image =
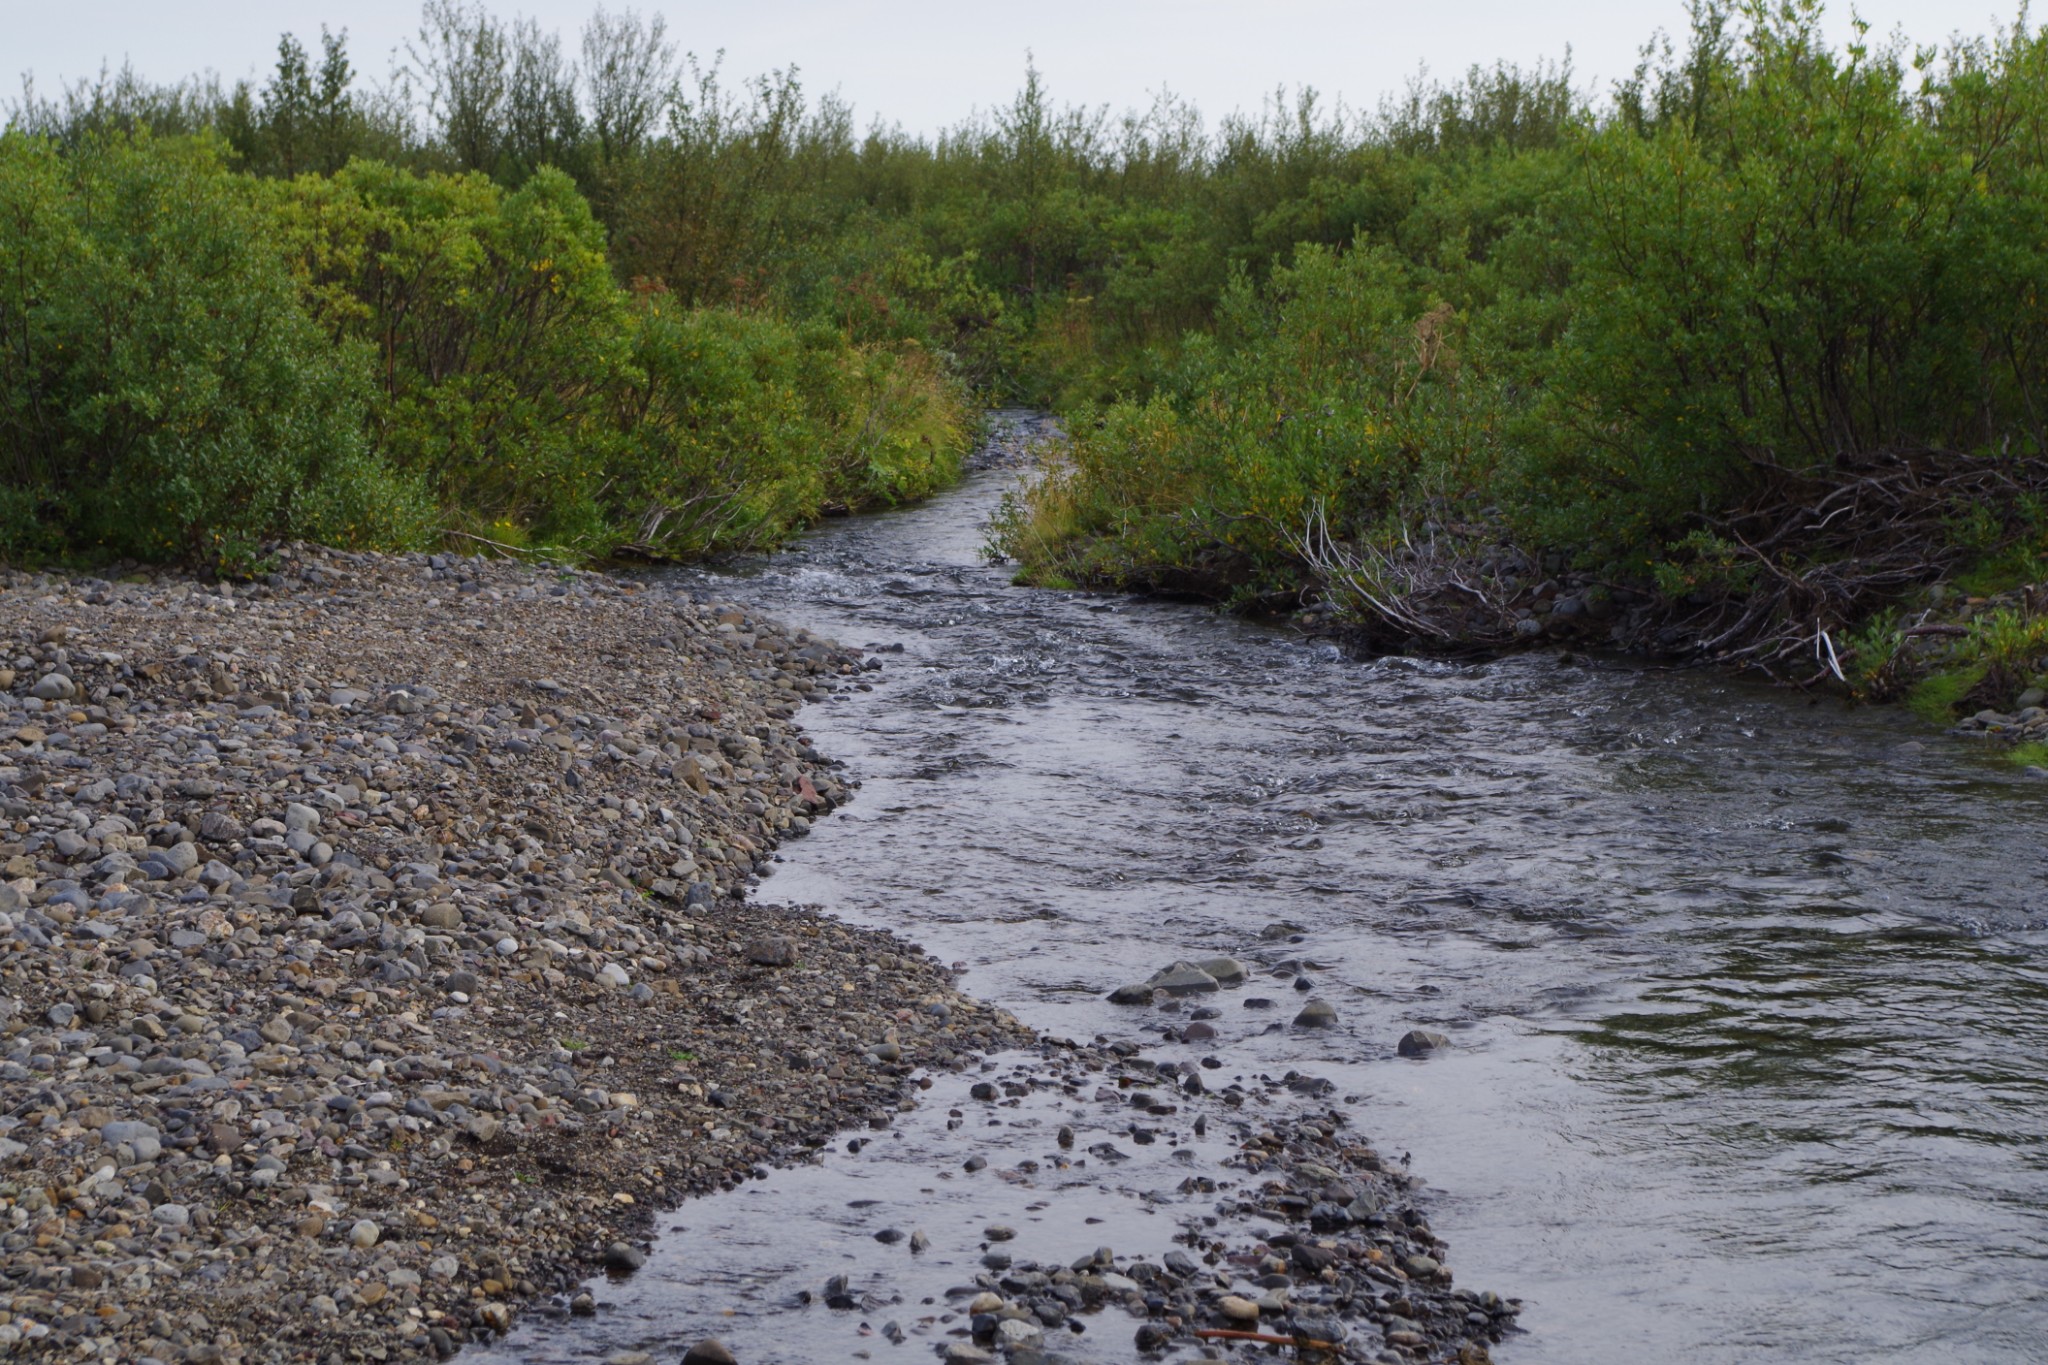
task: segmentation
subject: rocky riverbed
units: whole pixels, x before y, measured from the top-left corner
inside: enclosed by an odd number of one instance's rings
[[[825,641],[662,590],[585,573],[441,556],[375,557],[291,547],[257,584],[12,576],[0,588],[0,1350],[61,1360],[382,1360],[442,1355],[506,1329],[524,1301],[574,1290],[596,1266],[634,1267],[652,1210],[812,1150],[848,1124],[886,1125],[918,1081],[1023,1036],[1012,1020],[955,992],[949,972],[900,939],[737,897],[770,866],[772,850],[850,794],[792,719],[805,699],[860,682],[861,659]]]

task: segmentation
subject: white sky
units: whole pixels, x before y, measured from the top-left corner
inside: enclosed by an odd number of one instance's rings
[[[1633,68],[1639,48],[1657,28],[1683,32],[1683,0],[1580,0],[1566,4],[1521,0],[1035,0],[992,4],[987,0],[724,0],[612,0],[610,7],[661,12],[678,46],[706,58],[723,48],[727,76],[747,76],[794,63],[813,94],[837,88],[864,126],[878,115],[913,132],[930,132],[1010,98],[1032,51],[1056,101],[1124,107],[1147,104],[1161,87],[1193,100],[1211,123],[1231,109],[1254,109],[1276,86],[1309,86],[1368,109],[1426,65],[1435,76],[1452,77],[1472,64],[1560,57],[1569,45],[1580,87],[1600,88]],[[0,0],[0,108],[14,99],[20,75],[33,71],[40,92],[130,58],[146,78],[165,80],[210,69],[229,79],[268,73],[280,31],[292,29],[314,50],[321,23],[349,30],[351,56],[363,76],[382,78],[390,52],[417,30],[418,0]],[[2016,0],[1863,0],[1857,9],[1881,33],[1897,27],[1918,43],[1987,32],[2012,20]],[[526,13],[561,32],[571,50],[593,0],[515,0],[492,7],[505,16]],[[1830,5],[1830,32],[1846,35],[1849,6]]]

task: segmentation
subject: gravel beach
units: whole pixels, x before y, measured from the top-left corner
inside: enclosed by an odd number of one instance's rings
[[[848,1125],[888,1126],[924,1068],[955,1067],[1024,1039],[1015,1021],[956,992],[946,969],[899,939],[737,897],[788,839],[850,794],[792,719],[803,701],[860,681],[859,655],[730,610],[600,575],[462,557],[353,555],[294,546],[252,585],[12,575],[0,586],[0,1354],[71,1360],[379,1360],[444,1357],[602,1267],[633,1269],[654,1210],[805,1153]]]

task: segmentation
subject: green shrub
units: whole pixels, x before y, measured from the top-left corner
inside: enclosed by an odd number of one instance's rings
[[[568,177],[543,169],[509,195],[481,175],[421,174],[358,160],[331,178],[305,177],[276,186],[277,210],[306,297],[330,336],[368,351],[372,393],[368,428],[373,445],[395,465],[427,481],[459,527],[511,521],[545,539],[602,552],[606,535],[596,496],[615,445],[611,399],[633,347],[625,298],[610,277],[602,231]]]
[[[2034,300],[2048,284],[2048,258],[2037,233],[2044,199],[2038,136],[2044,116],[2041,39],[1961,52],[1945,73],[1926,70],[1896,44],[1830,49],[1819,34],[1819,5],[1804,0],[1783,7],[1741,6],[1742,35],[1731,47],[1698,49],[1688,73],[1698,97],[1649,125],[1617,117],[1579,141],[1582,170],[1555,204],[1575,251],[1564,335],[1540,362],[1545,391],[1521,426],[1521,520],[1528,534],[1593,560],[1651,554],[1707,516],[1743,501],[1801,495],[1886,452],[2041,445],[2037,418],[2048,382]]]
[[[1361,246],[1344,254],[1311,245],[1259,290],[1242,274],[1223,298],[1214,339],[1192,338],[1152,398],[1113,403],[1077,433],[1070,461],[1041,483],[1034,514],[1011,517],[1015,552],[1033,569],[1090,579],[1153,584],[1222,595],[1280,591],[1301,577],[1296,545],[1313,515],[1328,516],[1344,534],[1368,534],[1425,497],[1471,484],[1497,458],[1491,448],[1493,390],[1485,379],[1461,370],[1458,317],[1429,296],[1414,271],[1389,248]]]
[[[825,497],[824,428],[806,406],[801,386],[806,356],[792,329],[770,317],[722,309],[690,308],[658,293],[644,301],[636,315],[631,379],[618,395],[617,426],[628,434],[617,452],[604,502],[607,517],[631,549],[644,554],[679,558],[773,544],[816,515]]]
[[[142,135],[91,137],[65,155],[46,139],[0,135],[0,410],[0,552],[15,558],[58,554],[247,563],[267,536],[302,535],[341,543],[394,544],[416,540],[427,515],[416,488],[374,459],[363,442],[360,353],[331,344],[301,309],[264,215],[212,143]]]

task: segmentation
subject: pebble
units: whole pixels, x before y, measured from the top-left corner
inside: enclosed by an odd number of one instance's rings
[[[689,1348],[682,1357],[682,1365],[737,1365],[736,1358],[723,1342],[716,1338],[704,1338]]]

